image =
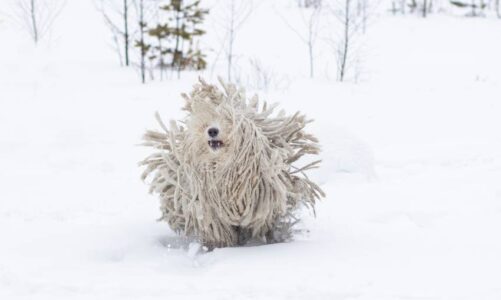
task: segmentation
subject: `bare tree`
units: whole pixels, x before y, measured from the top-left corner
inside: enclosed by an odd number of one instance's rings
[[[425,18],[430,14],[433,7],[433,0],[423,0],[422,6],[421,9],[421,15]]]
[[[130,26],[130,9],[132,0],[100,0],[98,8],[104,19],[106,24],[112,33],[115,49],[119,57],[121,65],[125,64],[126,66],[130,66],[130,56],[129,54],[131,37]]]
[[[278,14],[284,22],[300,39],[307,47],[308,52],[309,64],[309,74],[310,78],[314,78],[314,71],[315,47],[318,37],[320,29],[320,19],[322,10],[322,6],[320,0],[318,5],[313,5],[307,8],[301,8],[300,10],[303,27],[299,28],[294,26],[290,23],[282,16]]]
[[[144,0],[138,0],[137,10],[138,14],[139,32],[139,39],[138,43],[140,51],[140,61],[139,65],[141,78],[141,82],[144,84],[146,80],[145,76],[146,70],[146,55],[150,47],[145,43],[145,33],[147,24],[145,20],[145,9]]]
[[[361,18],[362,25],[362,29],[363,33],[365,33],[367,28],[368,16],[369,0],[357,0],[356,5],[357,11],[357,15],[360,19]]]
[[[408,0],[411,2],[408,5],[411,13],[415,13],[413,12],[417,9],[418,3],[417,5],[417,0]]]
[[[348,59],[351,34],[352,28],[351,30],[352,23],[350,19],[351,15],[351,10],[350,12],[351,4],[351,0],[345,0],[345,3],[343,13],[343,36],[341,44],[338,50],[338,67],[339,81],[343,81],[345,77],[347,59]]]
[[[365,33],[369,18],[376,7],[377,3],[372,2],[372,6],[369,6],[369,1],[363,0],[331,0],[328,7],[329,15],[332,16],[329,20],[334,21],[329,24],[330,27],[329,34],[326,39],[327,43],[331,46],[335,55],[337,68],[337,79],[340,81],[345,81],[348,73],[351,69],[355,72],[360,69],[359,65],[361,60],[360,55],[363,37]],[[353,74],[354,78],[358,78],[359,74]]]
[[[155,27],[150,27],[152,23],[158,23],[160,11],[159,6],[160,1],[156,0],[131,0],[133,10],[129,12],[129,21],[130,19],[129,28],[132,24],[133,31],[129,30],[131,35],[129,40],[134,41],[134,49],[140,50],[133,53],[139,55],[131,57],[131,65],[138,69],[142,83],[145,83],[148,75],[150,80],[154,79],[154,72],[157,67],[155,54],[153,52],[153,42],[156,38],[151,35],[151,31]],[[162,44],[158,46],[162,49]],[[164,76],[162,72],[160,76]]]
[[[411,0],[411,2],[407,4],[408,0],[392,0],[391,4],[391,8],[390,10],[393,14],[394,16],[398,11],[398,13],[405,14],[406,12],[406,6],[408,6],[412,9],[414,5],[418,5],[414,2],[417,0]]]
[[[405,14],[406,12],[407,0],[400,0],[400,9],[402,14]]]
[[[140,36],[139,40],[141,44],[140,51],[140,66],[141,80],[144,85],[145,82],[145,69],[146,51],[147,51],[144,40],[144,33],[146,25],[145,21],[144,20],[144,2],[143,0],[139,0],[139,6],[138,10],[139,14],[139,20]]]
[[[251,14],[253,10],[253,0],[225,0],[222,4],[224,7],[221,14],[216,19],[216,23],[217,27],[221,28],[225,35],[220,40],[224,54],[225,62],[226,60],[227,80],[230,82],[234,80],[235,48],[235,43],[237,38],[237,34],[239,30]]]
[[[30,35],[34,42],[37,43],[49,32],[52,26],[64,7],[66,0],[18,0],[16,3],[17,5],[14,10],[14,20],[22,25]]]
[[[125,65],[129,67],[129,36],[130,38],[129,31],[128,23],[129,13],[129,5],[128,0],[123,0],[123,12],[124,32],[124,43],[125,61]]]
[[[254,57],[249,59],[249,67],[250,67],[246,73],[246,77],[245,86],[251,89],[259,90],[268,91],[272,89],[282,89],[287,88],[290,84],[289,79],[285,75],[275,72],[271,66],[263,64],[258,58]]]
[[[272,83],[273,77],[274,77],[274,73],[271,69],[267,68],[262,64],[260,60],[256,58],[249,59],[249,61],[251,68],[251,72],[249,72],[252,77],[248,79],[253,82],[250,85],[248,82],[248,86],[252,86],[256,89],[261,90],[268,91]]]

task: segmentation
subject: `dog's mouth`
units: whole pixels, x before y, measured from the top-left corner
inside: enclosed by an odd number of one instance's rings
[[[216,150],[220,149],[224,144],[223,143],[221,140],[210,140],[209,139],[208,144],[211,148],[211,149]]]

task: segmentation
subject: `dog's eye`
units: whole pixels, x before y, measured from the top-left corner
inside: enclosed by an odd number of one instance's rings
[[[200,126],[200,130],[203,131],[207,130],[205,129],[210,125],[207,123],[202,123]]]

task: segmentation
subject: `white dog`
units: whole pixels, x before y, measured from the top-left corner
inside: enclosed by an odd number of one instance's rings
[[[242,245],[252,238],[257,238],[270,243],[288,239],[297,220],[295,213],[302,204],[313,209],[317,199],[324,195],[320,188],[306,177],[305,171],[318,166],[319,160],[298,169],[292,165],[305,154],[319,154],[317,139],[302,130],[308,122],[299,112],[289,117],[282,112],[272,117],[274,106],[268,107],[265,102],[261,108],[256,96],[248,101],[243,91],[230,84],[221,83],[225,91],[200,79],[189,96],[185,94],[187,117],[179,127],[173,120],[169,130],[156,115],[164,132],[149,131],[144,135],[145,144],[159,150],[140,163],[146,167],[142,179],[152,176],[150,191],[160,194],[162,217],[176,232],[196,238],[209,248]]]

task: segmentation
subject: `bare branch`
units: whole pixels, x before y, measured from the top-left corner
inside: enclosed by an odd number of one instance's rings
[[[306,34],[302,34],[298,28],[293,26],[275,9],[275,11],[282,20],[286,26],[294,32],[303,43],[307,46],[310,70],[309,71],[310,78],[314,78],[314,71],[315,45],[319,34],[320,26],[320,18],[322,10],[322,6],[319,1],[318,5],[313,5],[309,8],[304,8],[300,9],[300,13],[303,25],[306,30]]]
[[[66,0],[19,0],[14,8],[12,17],[13,21],[21,25],[31,37],[35,43],[38,43],[51,29],[55,21],[62,11],[66,3]]]

